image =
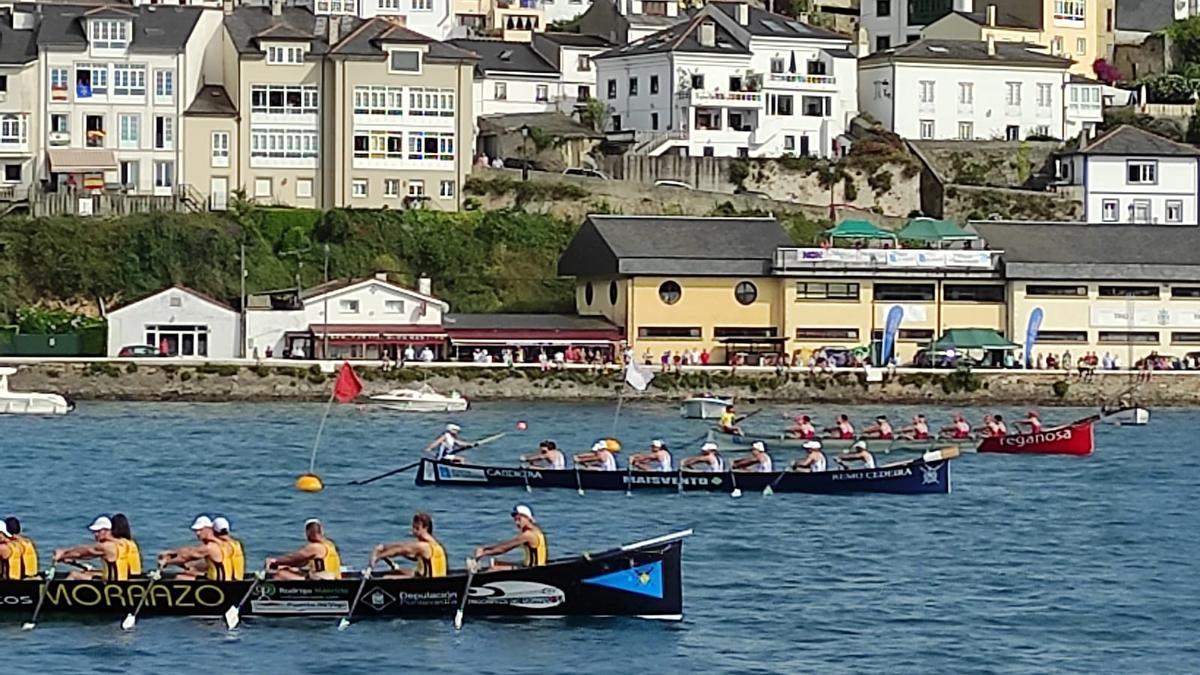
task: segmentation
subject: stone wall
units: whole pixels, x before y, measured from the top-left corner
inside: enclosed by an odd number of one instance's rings
[[[1023,220],[1049,222],[1080,221],[1083,217],[1083,202],[1069,193],[1047,192],[962,185],[945,185],[941,202],[941,213],[934,215],[961,223],[973,220],[999,219],[1004,220]]]

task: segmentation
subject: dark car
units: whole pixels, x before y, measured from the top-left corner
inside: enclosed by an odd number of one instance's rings
[[[120,357],[156,357],[164,355],[155,348],[145,345],[129,345],[121,348],[117,356]]]
[[[527,169],[531,171],[545,171],[544,167],[533,160],[518,158],[504,158],[503,163],[504,167],[510,169]]]
[[[970,367],[978,367],[981,363],[973,358],[961,353],[951,355],[945,351],[932,352],[931,350],[923,348],[916,353],[910,366],[921,368],[953,368],[961,366]]]

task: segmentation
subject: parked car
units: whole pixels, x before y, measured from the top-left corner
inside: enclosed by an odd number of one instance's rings
[[[961,366],[970,367],[978,367],[981,363],[976,359],[961,353],[951,354],[945,351],[938,351],[934,352],[926,348],[918,350],[909,366],[921,368],[953,368]]]
[[[694,190],[695,188],[689,184],[683,181],[673,180],[656,180],[654,184],[657,187],[663,187],[690,190]]]
[[[120,357],[157,357],[164,355],[157,349],[147,345],[130,345],[121,348],[117,356]]]
[[[852,350],[846,347],[834,346],[827,346],[817,349],[816,353],[818,360],[824,359],[827,366],[838,367],[847,367],[854,363],[854,355]]]
[[[533,160],[518,158],[504,158],[503,162],[504,168],[515,169],[527,169],[531,171],[545,171],[544,167]]]
[[[770,196],[763,192],[754,190],[749,190],[739,189],[734,192],[739,195],[764,199],[770,199]]]
[[[602,172],[597,170],[581,167],[574,167],[572,168],[568,168],[563,171],[563,175],[579,176],[604,180],[610,180],[610,178]]]

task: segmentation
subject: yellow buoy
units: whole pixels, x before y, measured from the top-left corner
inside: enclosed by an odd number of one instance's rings
[[[324,486],[323,482],[319,476],[309,473],[305,473],[297,478],[295,482],[296,489],[305,492],[319,492],[323,490]]]

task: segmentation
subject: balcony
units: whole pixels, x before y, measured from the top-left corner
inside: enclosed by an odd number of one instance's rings
[[[769,86],[776,88],[802,90],[827,90],[836,89],[837,84],[836,77],[829,75],[782,73],[770,73],[768,77]]]
[[[764,99],[762,92],[728,92],[692,89],[678,92],[677,99],[691,106],[702,105],[739,108],[762,108]]]

